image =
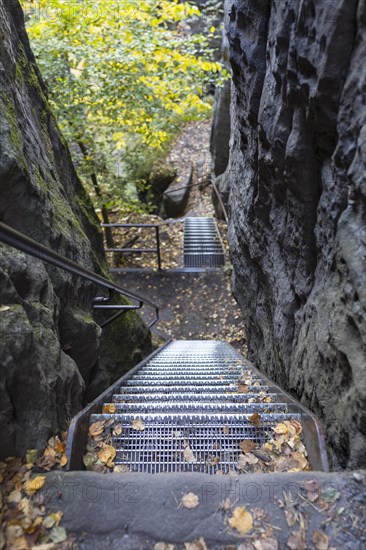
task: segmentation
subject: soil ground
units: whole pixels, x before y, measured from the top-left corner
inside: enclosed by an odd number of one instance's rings
[[[179,339],[221,339],[235,346],[241,353],[246,354],[244,327],[240,310],[231,292],[230,281],[231,266],[229,258],[226,235],[227,228],[224,222],[219,222],[220,233],[225,246],[228,260],[224,268],[197,273],[182,273],[174,269],[182,267],[183,229],[184,216],[215,216],[211,198],[209,141],[211,121],[204,121],[188,125],[174,144],[169,159],[177,169],[179,175],[193,166],[193,178],[191,192],[183,218],[164,220],[157,216],[147,214],[123,215],[113,212],[114,221],[134,223],[158,223],[160,227],[162,264],[163,270],[158,273],[156,255],[147,254],[129,255],[120,265],[121,269],[142,267],[151,269],[137,272],[127,270],[114,275],[115,280],[122,286],[158,304],[160,308],[160,322],[152,329],[158,343],[170,338]],[[139,234],[139,240],[135,247],[155,247],[154,233],[145,229],[133,229],[116,232],[120,243]],[[152,319],[151,312],[143,310],[142,315],[147,322]],[[111,268],[116,266],[115,260],[109,257]]]

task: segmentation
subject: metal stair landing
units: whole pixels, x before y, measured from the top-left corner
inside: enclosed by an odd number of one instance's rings
[[[114,464],[130,472],[143,472],[147,473],[176,472],[229,473],[235,470],[243,440],[250,440],[259,445],[264,444],[273,434],[272,428],[280,423],[288,420],[301,422],[303,437],[312,469],[327,469],[323,440],[316,422],[310,413],[268,380],[229,345],[219,341],[174,341],[165,346],[126,375],[89,408],[88,421],[92,424],[102,421],[111,426],[109,444],[116,449]],[[81,412],[75,420],[69,437],[71,460],[73,434],[85,428],[86,413]],[[246,386],[245,393],[238,392],[238,383],[244,376]],[[253,424],[252,419],[255,414],[260,415],[260,424]],[[104,411],[113,411],[113,414],[100,414]],[[114,428],[117,424],[119,428],[116,435]]]
[[[215,220],[208,217],[185,217],[184,229],[183,264],[184,268],[213,268],[225,265],[225,253]]]

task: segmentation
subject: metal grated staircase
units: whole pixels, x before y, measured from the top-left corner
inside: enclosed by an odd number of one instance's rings
[[[206,217],[186,217],[184,227],[184,239],[183,264],[185,268],[219,267],[225,264],[225,254],[222,242],[214,219]]]
[[[309,461],[313,469],[327,469],[323,440],[316,422],[309,412],[270,382],[228,344],[218,341],[174,341],[165,346],[125,376],[108,391],[89,410],[90,423],[113,419],[113,425],[119,424],[122,429],[120,435],[112,437],[111,443],[117,450],[115,465],[124,465],[132,472],[158,473],[163,472],[201,472],[215,474],[219,468],[222,473],[227,473],[234,469],[238,458],[239,443],[247,438],[261,445],[268,439],[272,427],[285,420],[298,420],[302,423],[304,440],[308,451]],[[247,385],[247,393],[238,393],[238,381],[244,378]],[[249,419],[255,412],[260,414],[260,426],[253,425]],[[114,414],[98,414],[95,409],[106,410],[113,403]],[[77,421],[70,433],[69,439],[72,444],[77,425]],[[133,421],[139,422],[143,429],[134,429]]]

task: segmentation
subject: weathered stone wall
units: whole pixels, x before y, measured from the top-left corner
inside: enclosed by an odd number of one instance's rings
[[[226,6],[231,65],[233,70],[231,175],[232,187],[230,202],[230,243],[235,271],[234,287],[246,321],[250,357],[269,376],[296,395],[323,420],[331,458],[334,466],[366,466],[366,106],[366,1],[360,0],[229,0]]]
[[[103,291],[80,279],[6,246],[0,245],[0,457],[23,452],[26,448],[42,446],[50,435],[66,427],[68,421],[82,407],[84,400],[93,398],[151,349],[149,332],[137,315],[130,313],[102,334],[92,315],[91,299]],[[101,273],[107,273],[98,221],[89,199],[76,175],[67,146],[60,134],[47,102],[47,93],[32,55],[24,28],[22,11],[16,0],[0,1],[0,220],[86,267]],[[99,358],[101,347],[109,352]]]

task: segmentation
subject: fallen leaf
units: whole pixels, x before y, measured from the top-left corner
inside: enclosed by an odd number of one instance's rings
[[[258,445],[249,439],[246,440],[242,441],[239,445],[243,452],[245,453],[249,453]]]
[[[50,532],[50,536],[51,540],[55,543],[59,543],[64,542],[67,538],[67,533],[65,529],[65,528],[58,526],[60,527],[53,527],[51,531]]]
[[[60,465],[63,469],[64,465],[65,467],[68,461],[68,459],[66,455],[66,454],[63,454],[60,460]]]
[[[113,434],[114,436],[118,436],[122,434],[123,430],[123,429],[121,424],[117,424],[114,428],[113,430]]]
[[[250,531],[253,527],[253,519],[251,513],[247,511],[243,506],[235,508],[232,516],[229,520],[229,524],[231,528],[235,529],[241,534],[245,534]]]
[[[287,523],[289,527],[293,527],[296,523],[297,520],[296,517],[295,513],[291,510],[285,510],[284,512],[286,520]]]
[[[255,413],[248,418],[250,423],[257,427],[261,427],[260,426],[261,415],[257,413]]]
[[[90,453],[92,452],[85,454],[83,458],[83,462],[87,470],[93,470],[96,462],[97,461],[97,457],[96,453]]]
[[[117,411],[117,407],[115,404],[111,403],[109,404],[107,404],[103,405],[102,414],[113,414]]]
[[[34,494],[43,487],[45,482],[46,476],[38,476],[34,478],[25,482],[25,489],[26,493],[30,496]]]
[[[300,531],[292,532],[287,542],[287,546],[292,550],[307,550],[307,547],[306,542],[304,538],[303,531],[299,530]]]
[[[103,433],[104,429],[105,421],[99,421],[90,425],[89,430],[89,434],[93,437],[97,436]]]
[[[278,550],[278,540],[272,537],[268,537],[270,538],[262,538],[255,541],[252,541],[252,545],[254,546],[255,550]]]
[[[197,462],[197,458],[196,457],[189,446],[188,444],[183,451],[183,456],[185,461],[191,463],[195,463]]]
[[[184,543],[185,547],[185,550],[208,550],[208,548],[203,537],[200,537],[200,539],[191,541],[192,542],[186,542]]]
[[[0,312],[4,312],[10,310],[10,306],[2,305],[0,307]]]
[[[107,465],[109,467],[113,467],[111,465],[116,455],[116,449],[113,447],[109,445],[105,444],[101,450],[98,454],[98,458],[102,463]]]
[[[231,502],[229,498],[226,499],[226,500],[221,503],[220,508],[225,511],[226,511],[230,510],[231,506]]]
[[[248,393],[249,391],[249,387],[247,385],[243,384],[238,384],[238,392],[241,393]]]
[[[185,508],[191,509],[196,508],[199,504],[199,497],[195,494],[191,492],[186,494],[182,497],[182,503]]]
[[[130,472],[130,468],[127,465],[123,464],[122,465],[118,465],[114,467],[114,473],[125,474]]]
[[[329,537],[323,532],[317,530],[313,532],[312,540],[316,548],[316,550],[328,550],[329,546]]]
[[[140,419],[137,419],[133,420],[131,425],[132,429],[140,431],[142,431],[145,429],[145,425],[143,421]]]
[[[230,433],[230,428],[227,426],[225,426],[222,428],[225,435],[229,435]]]
[[[154,545],[154,550],[174,550],[175,546],[172,544],[167,543],[163,542],[159,542]]]
[[[26,451],[26,463],[29,464],[33,465],[37,460],[38,456],[38,451],[35,449],[30,449]]]
[[[273,429],[274,432],[278,435],[287,434],[288,432],[288,427],[283,423],[278,423]]]

